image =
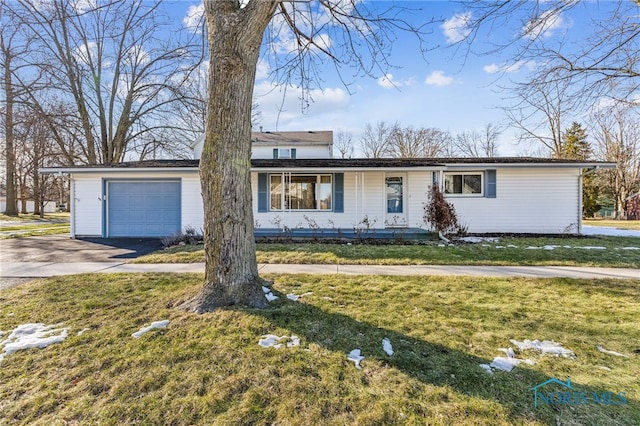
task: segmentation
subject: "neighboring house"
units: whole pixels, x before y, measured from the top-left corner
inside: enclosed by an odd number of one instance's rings
[[[448,199],[455,207],[460,222],[472,233],[536,233],[555,234],[581,232],[581,176],[583,169],[612,168],[616,164],[538,158],[337,159],[332,157],[332,132],[252,132],[253,147],[251,175],[254,217],[257,235],[272,235],[285,231],[291,235],[300,234],[347,235],[363,230],[379,236],[423,234],[429,228],[423,221],[424,209],[432,182],[439,182]],[[202,149],[202,139],[194,145],[195,160],[156,160],[101,166],[82,166],[42,169],[43,173],[69,173],[71,178],[71,236],[127,237],[164,236],[179,232],[188,226],[198,229],[203,226],[203,212],[197,159]]]
[[[640,191],[626,198],[627,205],[626,212],[626,220],[640,220]]]
[[[51,213],[56,212],[56,205],[55,201],[45,201],[43,211],[45,213]],[[26,200],[25,204],[26,212],[31,213],[35,212],[35,201],[31,200]],[[0,212],[6,212],[6,196],[2,195],[0,197]],[[22,213],[22,200],[18,199],[16,202],[19,212]]]

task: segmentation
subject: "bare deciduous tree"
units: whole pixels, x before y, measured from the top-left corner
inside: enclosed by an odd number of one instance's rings
[[[452,144],[452,139],[449,133],[436,128],[415,128],[411,126],[406,127],[402,127],[396,124],[391,131],[387,148],[387,152],[389,156],[397,158],[432,158],[441,156],[446,152],[448,147]]]
[[[162,137],[161,131],[171,126],[166,117],[168,106],[180,99],[179,87],[190,78],[194,60],[198,58],[191,53],[197,47],[160,34],[162,26],[158,19],[161,2],[151,3],[141,1],[115,0],[104,3],[84,2],[19,0],[14,6],[14,16],[34,39],[32,65],[47,76],[47,85],[38,91],[30,91],[28,99],[48,120],[57,141],[63,148],[70,137],[62,135],[66,128],[60,118],[47,112],[45,99],[57,97],[74,107],[72,118],[80,128],[84,161],[90,164],[121,162],[134,141],[152,143]]]
[[[497,140],[501,132],[499,128],[490,122],[483,128],[482,132],[476,130],[468,131],[457,134],[454,141],[455,151],[458,155],[465,157],[494,157],[498,155]]]
[[[376,123],[375,127],[368,123],[365,126],[360,142],[361,147],[364,157],[369,158],[379,158],[386,157],[388,154],[390,139],[392,131],[397,125],[397,123],[390,126],[383,121],[381,121]]]
[[[616,162],[616,168],[612,170],[606,170],[602,172],[603,180],[602,188],[611,195],[615,202],[616,219],[620,219],[624,217],[626,206],[626,198],[631,194],[640,189],[640,123],[637,112],[624,105],[618,104],[616,106],[594,113],[593,118],[595,125],[592,134],[596,142],[596,150],[602,160]]]
[[[335,151],[336,150],[341,158],[352,158],[354,153],[353,137],[351,132],[344,130],[340,130],[336,132],[333,145]]]
[[[514,106],[503,108],[511,125],[520,131],[520,142],[532,143],[540,143],[547,151],[548,156],[561,159],[563,152],[563,144],[562,133],[570,112],[574,111],[575,99],[570,91],[572,82],[568,79],[552,79],[550,80],[541,80],[518,84],[513,88],[517,102]]]

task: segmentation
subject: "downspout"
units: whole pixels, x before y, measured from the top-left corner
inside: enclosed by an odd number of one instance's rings
[[[70,238],[75,239],[76,219],[76,208],[75,185],[75,179],[73,179],[73,175],[69,174],[70,184],[70,198],[69,202],[70,216]]]
[[[581,173],[578,178],[578,223],[577,230],[578,234],[582,235],[582,221],[583,213],[582,215],[583,205],[583,177],[591,174],[599,170],[601,166],[596,166]]]

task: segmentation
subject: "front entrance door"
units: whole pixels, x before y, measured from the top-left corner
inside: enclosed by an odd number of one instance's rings
[[[385,219],[385,227],[406,227],[406,216],[405,187],[406,176],[401,174],[397,175],[387,175],[385,178],[386,214]]]

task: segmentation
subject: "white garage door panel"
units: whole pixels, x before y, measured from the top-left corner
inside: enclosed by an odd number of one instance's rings
[[[159,237],[171,235],[179,232],[181,228],[180,219],[180,211],[181,183],[177,180],[172,181],[107,181],[107,237]]]

